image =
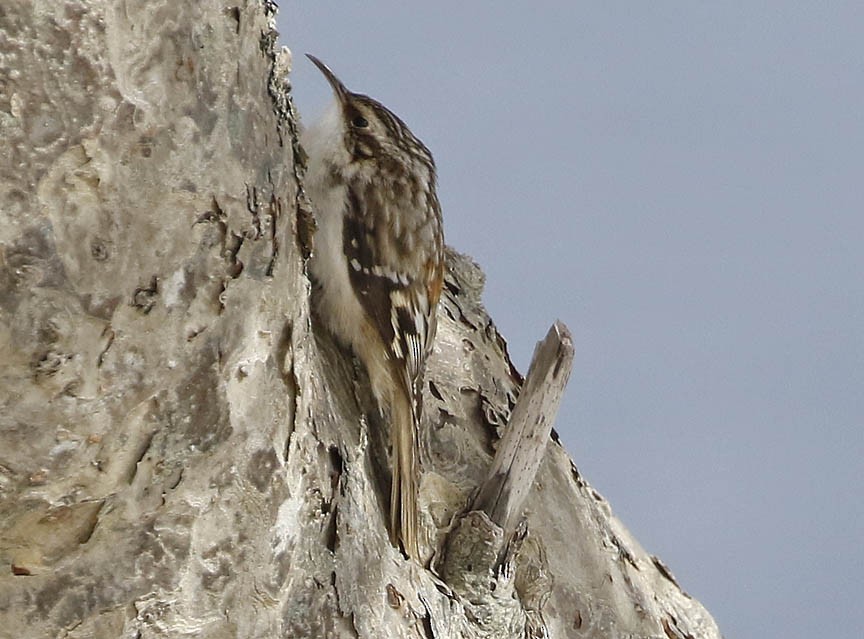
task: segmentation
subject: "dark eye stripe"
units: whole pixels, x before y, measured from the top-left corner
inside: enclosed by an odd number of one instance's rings
[[[362,94],[353,94],[353,99],[362,104],[367,111],[373,113],[377,123],[383,126],[392,137],[399,141],[400,145],[412,156],[422,162],[430,172],[434,174],[435,166],[431,153],[425,145],[414,136],[402,120],[379,102]],[[360,113],[358,108],[352,105],[352,117],[350,121],[352,128],[357,129],[368,128],[369,122]],[[371,148],[360,151],[355,151],[355,155],[362,157],[370,157],[376,153],[378,144],[375,148]],[[371,143],[375,141],[371,139],[367,141]]]

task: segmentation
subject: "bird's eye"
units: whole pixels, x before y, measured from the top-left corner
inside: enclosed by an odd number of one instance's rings
[[[367,120],[361,115],[355,116],[351,122],[353,127],[360,128],[366,128],[369,124]]]

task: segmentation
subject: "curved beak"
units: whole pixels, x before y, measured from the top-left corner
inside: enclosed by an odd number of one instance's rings
[[[321,60],[314,56],[307,53],[306,56],[316,65],[331,85],[338,100],[344,104],[350,92],[345,86],[325,64]]]

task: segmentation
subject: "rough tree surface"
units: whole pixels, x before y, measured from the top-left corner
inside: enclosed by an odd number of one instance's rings
[[[482,274],[471,261],[452,252],[426,397],[421,497],[426,552],[439,567],[449,528],[457,521],[479,540],[478,546],[450,544],[448,579],[402,557],[387,541],[386,469],[380,420],[350,356],[312,329],[304,261],[312,233],[302,191],[302,165],[287,85],[288,53],[277,50],[272,4],[245,0],[231,2],[3,0],[0,20],[0,637],[30,638],[437,637],[720,637],[711,616],[679,588],[662,564],[644,552],[578,472],[557,441],[551,439],[528,501],[526,537],[511,547],[506,569],[490,573],[484,535],[501,536],[482,516],[456,517],[487,473],[496,444],[518,396],[521,380],[508,361],[503,342],[480,304]]]

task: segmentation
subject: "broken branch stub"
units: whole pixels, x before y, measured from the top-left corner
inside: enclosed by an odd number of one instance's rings
[[[532,486],[546,447],[572,367],[574,351],[570,330],[561,322],[556,320],[543,341],[538,342],[526,379],[511,417],[499,444],[488,475],[474,499],[471,509],[484,511],[493,522],[502,527],[506,540],[513,531],[521,514],[522,506]]]

